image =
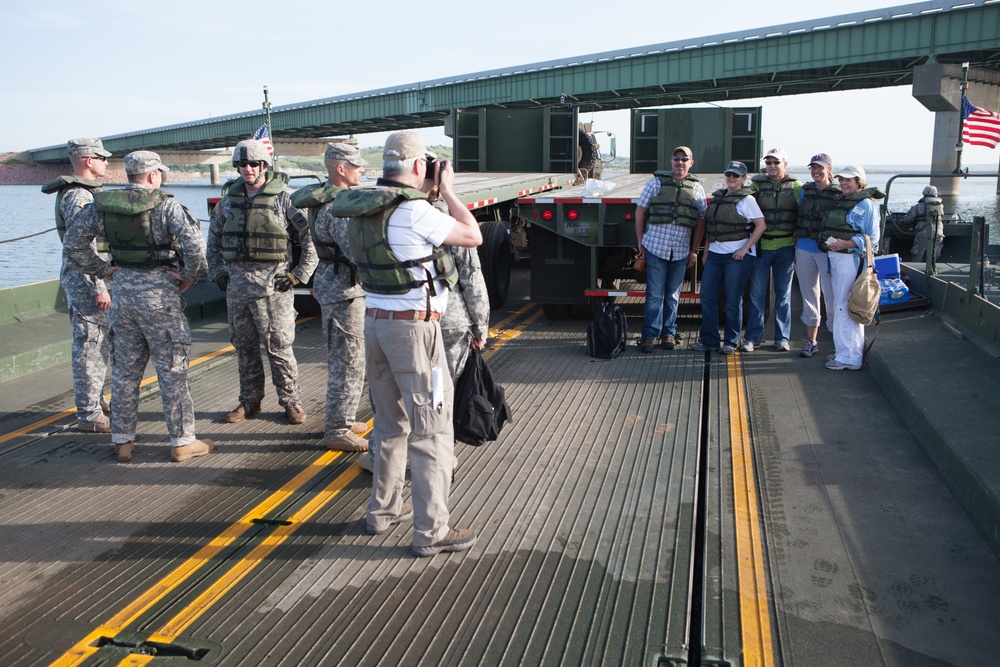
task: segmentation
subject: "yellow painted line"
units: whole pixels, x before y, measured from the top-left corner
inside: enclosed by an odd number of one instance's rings
[[[215,582],[188,605],[162,626],[150,637],[150,641],[171,642],[226,595],[231,589],[266,559],[269,554],[288,539],[302,525],[328,504],[352,481],[360,474],[361,470],[358,466],[351,466],[333,480],[329,485],[289,518],[290,525],[279,526],[246,556],[235,563],[224,576]]]
[[[100,636],[115,636],[155,604],[210,562],[217,554],[230,545],[251,527],[255,525],[252,520],[266,515],[344,453],[328,450],[283,486],[226,529],[106,622],[91,632],[51,665],[63,667],[79,664],[99,649],[93,645]],[[360,468],[353,466],[348,470],[354,470],[351,480]]]
[[[743,660],[743,664],[752,667],[774,667],[774,656],[762,544],[763,536],[759,518],[752,448],[740,354],[727,355],[727,369],[733,476],[734,504]]]
[[[101,626],[96,628],[53,663],[53,667],[68,667],[78,665],[98,651],[94,644],[102,636],[115,636],[214,558],[221,550],[230,545],[253,525],[251,520],[267,514],[343,453],[329,450],[319,457],[298,475],[215,538]],[[290,525],[278,527],[246,556],[238,561],[217,581],[151,636],[148,640],[169,643],[214,605],[255,568],[277,547],[289,538],[301,524],[318,512],[360,474],[361,468],[355,464],[336,477],[325,489],[289,518]],[[543,313],[539,309],[514,327],[489,333],[497,339],[484,356],[490,356],[507,342],[519,336],[525,328],[539,319]],[[120,665],[146,665],[152,656],[132,655],[123,660]],[[506,327],[507,323],[516,319],[533,307],[529,304],[498,323],[497,328]],[[233,349],[229,346],[198,359],[200,364]],[[372,420],[367,421],[370,430]]]

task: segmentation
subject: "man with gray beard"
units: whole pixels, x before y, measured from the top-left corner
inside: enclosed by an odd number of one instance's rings
[[[171,460],[178,462],[207,454],[213,447],[213,441],[196,439],[194,410],[187,375],[190,358],[191,335],[181,293],[206,273],[205,245],[196,219],[168,193],[161,191],[162,173],[168,170],[153,151],[137,151],[124,156],[129,184],[126,189],[99,193],[68,232],[64,241],[66,254],[87,273],[115,283],[115,297],[110,310],[112,326],[116,336],[112,374],[111,432],[118,462],[128,462],[133,458],[138,421],[139,388],[147,362],[152,358],[158,377],[171,448]],[[91,246],[96,237],[108,242],[114,264],[104,261]]]
[[[367,163],[356,146],[340,143],[329,143],[323,156],[329,176],[325,184],[304,187],[292,194],[292,205],[307,211],[313,243],[319,258],[319,265],[313,277],[313,295],[321,305],[328,366],[325,424],[325,444],[328,449],[344,451],[366,451],[369,442],[356,434],[365,431],[366,424],[355,421],[365,379],[364,333],[365,301],[356,268],[349,255],[348,219],[336,217],[331,212],[332,203],[339,192],[360,184]]]
[[[87,275],[64,252],[61,265],[60,281],[69,303],[69,313],[73,335],[72,350],[72,368],[77,425],[81,432],[111,433],[108,417],[109,406],[102,396],[110,354],[112,337],[107,312],[111,305],[111,296],[104,281]],[[102,191],[100,179],[104,178],[111,153],[105,150],[99,138],[80,138],[67,141],[67,148],[74,173],[71,177],[61,176],[42,187],[45,194],[57,194],[55,209],[56,227],[61,241],[73,225],[76,217],[85,207],[94,201],[94,194]],[[110,258],[106,246],[99,247],[94,250],[107,262]]]

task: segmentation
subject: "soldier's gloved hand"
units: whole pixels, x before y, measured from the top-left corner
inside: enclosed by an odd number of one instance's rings
[[[229,278],[228,274],[219,274],[214,280],[214,282],[221,291],[225,292],[228,286]]]
[[[301,282],[292,274],[288,273],[280,276],[275,276],[274,286],[277,291],[284,292],[288,291]]]

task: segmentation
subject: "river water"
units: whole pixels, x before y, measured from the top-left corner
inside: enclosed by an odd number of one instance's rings
[[[61,245],[54,229],[54,195],[44,195],[38,185],[1,185],[0,193],[0,289],[35,282],[58,278],[61,255]],[[964,220],[971,220],[973,215],[982,215],[992,224],[991,243],[1000,243],[1000,198],[996,193],[996,180],[988,177],[962,180],[961,193],[957,205],[946,205],[946,214],[950,216],[954,208]],[[205,180],[198,182],[168,184],[165,189],[170,192],[201,221],[203,233],[207,233],[208,224],[207,199],[219,195],[219,188],[211,185]],[[898,179],[893,182],[890,192],[890,211],[905,211],[920,198],[922,189],[927,181],[916,179]],[[869,185],[885,186],[887,180],[896,172],[869,170]],[[44,231],[52,230],[37,236],[17,241],[10,240]],[[908,169],[909,173],[922,170]]]

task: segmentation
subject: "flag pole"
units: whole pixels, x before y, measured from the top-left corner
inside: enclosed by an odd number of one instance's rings
[[[961,169],[964,146],[963,136],[964,132],[965,109],[968,84],[969,62],[964,62],[962,65],[961,100],[959,118],[959,123],[958,138],[956,146],[956,167],[954,173],[961,174]]]
[[[271,118],[270,114],[271,108],[271,104],[269,100],[267,84],[263,88],[264,101],[262,107],[265,113],[265,125],[267,128],[267,132],[273,148],[274,144],[274,138],[271,132]],[[271,169],[277,172],[277,156],[276,153],[273,157],[274,164],[272,164]],[[961,134],[961,127],[960,129],[960,136]]]

